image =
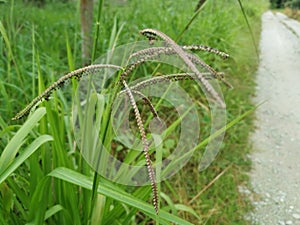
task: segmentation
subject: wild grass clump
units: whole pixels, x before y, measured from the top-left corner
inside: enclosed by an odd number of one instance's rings
[[[250,166],[246,154],[249,149],[247,142],[248,132],[251,127],[251,119],[247,118],[227,132],[219,156],[208,169],[200,173],[197,169],[202,150],[209,140],[211,118],[207,100],[196,83],[200,80],[204,81],[203,90],[212,90],[204,82],[215,78],[229,86],[223,75],[233,84],[234,89],[229,89],[222,84],[229,121],[228,128],[238,122],[253,106],[250,99],[254,92],[253,76],[257,60],[248,29],[236,0],[220,1],[210,0],[197,9],[199,13],[185,31],[188,24],[199,1],[189,4],[184,1],[128,1],[124,4],[118,4],[114,1],[104,2],[103,11],[95,26],[99,28],[94,43],[93,55],[98,56],[128,42],[135,43],[139,37],[138,31],[147,27],[154,27],[174,38],[186,56],[185,62],[191,61],[200,72],[201,78],[194,70],[184,71],[158,63],[150,63],[151,59],[175,58],[182,61],[170,44],[155,46],[160,38],[150,30],[146,30],[154,45],[138,50],[127,56],[128,64],[113,64],[115,73],[108,86],[104,86],[106,93],[112,93],[107,100],[104,93],[94,93],[89,97],[95,103],[90,105],[89,112],[97,111],[100,118],[107,118],[101,124],[109,124],[110,103],[117,96],[127,96],[127,104],[137,106],[130,112],[131,126],[136,129],[139,141],[143,135],[142,126],[137,124],[138,110],[145,129],[150,158],[154,172],[153,180],[159,179],[159,168],[155,160],[163,158],[172,151],[177,142],[177,136],[180,130],[176,129],[176,112],[169,104],[147,96],[140,91],[145,87],[164,84],[173,85],[177,83],[190,92],[201,118],[201,141],[192,158],[182,170],[170,179],[152,186],[130,187],[112,182],[102,176],[97,175],[80,153],[80,146],[74,137],[72,128],[70,102],[76,100],[77,86],[90,77],[100,76],[111,69],[106,68],[92,69],[96,64],[81,70],[79,8],[72,2],[63,5],[55,1],[40,8],[24,5],[22,0],[15,0],[0,4],[1,35],[0,44],[1,55],[0,60],[0,103],[1,151],[0,170],[0,224],[23,224],[32,222],[39,224],[149,224],[156,220],[161,224],[244,224],[243,215],[248,208],[246,201],[237,191],[237,185],[246,185],[247,179],[243,173]],[[99,139],[120,159],[133,164],[146,165],[145,157],[141,152],[129,151],[127,147],[114,139],[111,127],[102,125],[100,130],[104,131]],[[169,139],[156,149],[151,146],[148,126],[149,120],[154,117],[162,120],[169,129]],[[265,1],[244,2],[244,8],[257,42],[259,31],[259,20],[261,12],[265,9]],[[26,108],[15,119],[32,111],[27,120],[20,126],[17,121],[10,122],[10,118],[22,107]],[[78,135],[92,141],[91,129],[87,129]],[[230,53],[231,59],[223,61],[228,55],[204,46],[212,46]],[[147,203],[152,197],[159,211],[158,217],[152,204]],[[213,92],[207,96],[217,104],[218,100]],[[203,43],[203,46],[194,45],[184,46],[180,43]],[[197,49],[206,51],[201,52],[201,59],[193,54]],[[130,82],[147,74],[146,79],[134,83]],[[131,177],[127,174],[119,172],[118,176]],[[131,100],[128,96],[135,96],[136,104]],[[60,88],[68,83],[70,88]],[[32,110],[37,103],[40,108]],[[25,105],[33,99],[33,104]],[[221,54],[218,58],[212,53]],[[184,29],[183,35],[178,37]],[[109,63],[105,61],[100,65]]]
[[[225,104],[221,98],[208,81],[207,74],[209,74],[211,78],[218,78],[222,79],[218,72],[202,61],[196,56],[185,51],[185,49],[201,50],[214,53],[223,57],[224,58],[229,58],[228,54],[212,48],[211,47],[194,45],[192,46],[179,46],[169,37],[160,31],[152,29],[143,29],[140,33],[148,38],[151,43],[159,37],[165,41],[165,45],[169,45],[170,47],[156,47],[141,50],[130,55],[129,59],[135,58],[138,56],[143,56],[125,67],[124,68],[118,65],[104,64],[97,64],[84,67],[71,72],[63,76],[48,87],[45,91],[35,98],[21,111],[11,120],[18,120],[29,114],[32,108],[36,106],[36,104],[44,100],[49,100],[50,95],[56,90],[64,86],[66,82],[74,78],[79,81],[84,76],[90,76],[106,68],[114,69],[120,72],[120,77],[116,84],[120,83],[124,86],[124,91],[128,96],[132,107],[134,111],[135,120],[141,136],[148,173],[151,184],[153,195],[153,203],[156,213],[159,213],[158,198],[158,193],[155,175],[149,153],[149,146],[146,135],[145,126],[135,100],[133,93],[137,93],[142,96],[145,101],[150,107],[151,111],[158,117],[158,114],[154,108],[150,100],[139,91],[139,87],[144,87],[148,85],[154,85],[165,80],[172,81],[176,81],[186,79],[198,79],[205,89],[215,100],[221,108],[225,108]],[[178,55],[183,61],[192,73],[174,74],[155,77],[136,84],[133,88],[129,87],[126,80],[134,70],[137,67],[148,60],[153,59],[163,54]],[[200,65],[209,72],[204,74],[197,69],[196,65]],[[105,135],[102,139],[106,139]]]

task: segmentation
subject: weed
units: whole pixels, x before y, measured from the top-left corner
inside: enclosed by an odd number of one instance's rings
[[[141,115],[134,97],[133,92],[141,95],[156,117],[158,117],[158,115],[149,99],[138,91],[140,87],[144,87],[148,85],[154,85],[165,80],[172,81],[176,81],[186,79],[197,79],[202,83],[204,87],[215,99],[222,108],[226,106],[221,98],[210,84],[205,76],[207,74],[200,73],[195,64],[201,65],[205,69],[207,69],[212,77],[216,78],[220,77],[218,73],[196,56],[183,50],[201,50],[217,54],[224,58],[228,58],[229,55],[211,47],[198,45],[186,46],[181,47],[175,43],[172,39],[162,32],[152,29],[145,29],[140,32],[148,38],[151,43],[158,36],[162,38],[171,47],[151,48],[141,50],[130,55],[128,61],[131,59],[142,55],[142,58],[137,60],[123,68],[119,65],[101,64],[97,64],[84,67],[71,72],[63,76],[51,85],[41,94],[34,99],[21,111],[11,120],[17,120],[26,116],[35,105],[43,100],[48,100],[52,92],[62,87],[69,80],[73,78],[80,80],[82,76],[92,75],[100,71],[105,68],[109,68],[121,71],[120,80],[115,83],[122,83],[124,87],[124,91],[128,96],[135,115],[135,119],[141,136],[148,171],[148,175],[151,183],[153,195],[153,203],[156,213],[158,213],[158,195],[155,174],[152,165],[149,153],[149,146],[146,135],[145,129],[145,125],[142,120]],[[129,87],[125,79],[132,73],[134,69],[147,60],[152,59],[161,54],[177,54],[192,72],[192,73],[175,74],[160,76],[138,83],[133,87]]]

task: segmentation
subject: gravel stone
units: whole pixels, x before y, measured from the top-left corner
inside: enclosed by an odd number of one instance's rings
[[[293,215],[292,213],[293,218],[297,220],[300,220],[300,214],[298,214],[294,213]]]

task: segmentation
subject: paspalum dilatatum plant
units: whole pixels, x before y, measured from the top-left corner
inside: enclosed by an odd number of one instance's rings
[[[159,209],[158,202],[158,194],[155,173],[153,168],[149,151],[149,145],[146,134],[145,125],[134,97],[134,95],[138,95],[144,100],[144,104],[148,105],[154,117],[159,119],[159,115],[148,97],[142,94],[139,90],[147,86],[155,85],[161,82],[171,82],[183,80],[197,80],[202,86],[204,90],[217,104],[220,108],[225,108],[225,104],[222,98],[209,82],[208,79],[218,79],[223,81],[227,84],[224,79],[224,74],[216,71],[198,57],[191,51],[204,51],[215,54],[225,59],[229,57],[229,55],[216,49],[201,45],[180,46],[168,36],[160,31],[153,29],[145,29],[139,32],[146,37],[151,43],[155,42],[159,39],[163,40],[163,45],[159,47],[155,46],[136,51],[131,53],[127,60],[129,63],[124,66],[109,64],[95,64],[83,67],[66,74],[48,87],[43,93],[38,96],[13,118],[13,120],[17,120],[26,116],[34,108],[36,104],[44,100],[48,100],[51,94],[56,90],[62,87],[68,81],[74,78],[79,80],[84,76],[90,76],[105,69],[113,69],[119,72],[118,78],[113,82],[124,89],[119,91],[119,94],[126,94],[129,100],[134,113],[136,124],[139,131],[143,147],[144,156],[146,161],[147,168],[149,179],[151,183],[153,196],[153,205],[157,214]],[[131,74],[142,64],[148,61],[161,56],[177,56],[189,70],[189,72],[161,75],[149,78],[134,85],[129,85],[127,81]],[[200,66],[205,72],[201,72],[196,68]]]

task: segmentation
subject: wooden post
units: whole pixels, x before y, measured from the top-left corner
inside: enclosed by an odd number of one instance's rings
[[[87,65],[91,63],[91,59],[92,39],[92,33],[93,13],[93,0],[80,0],[80,11],[81,25],[82,45],[82,61],[83,65]]]

